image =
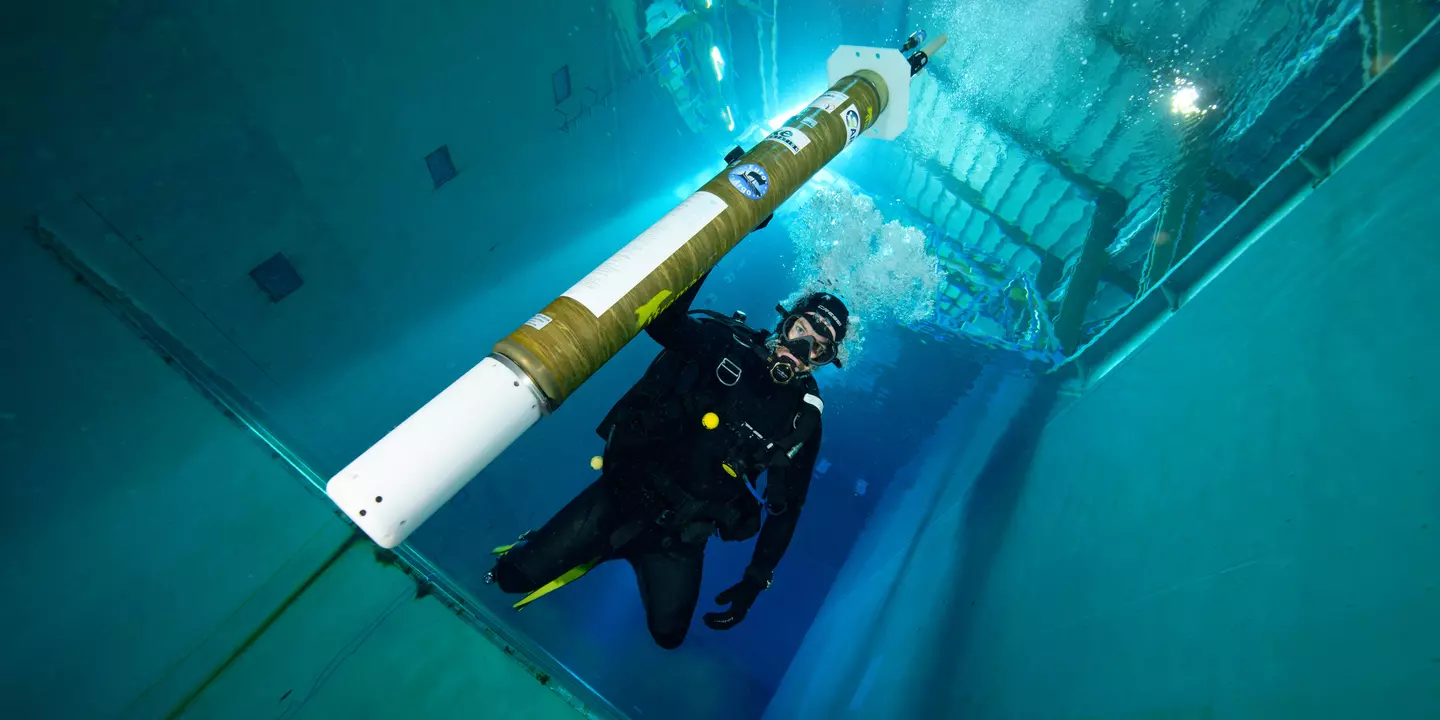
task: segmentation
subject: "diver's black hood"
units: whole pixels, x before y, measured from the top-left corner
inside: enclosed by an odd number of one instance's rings
[[[847,334],[849,315],[848,309],[840,299],[831,294],[823,292],[818,292],[807,296],[790,312],[795,313],[813,313],[825,319],[835,330],[835,342],[842,342]]]

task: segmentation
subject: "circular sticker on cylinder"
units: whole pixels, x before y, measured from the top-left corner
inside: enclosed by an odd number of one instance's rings
[[[770,181],[767,172],[760,166],[756,164],[744,164],[731,169],[728,176],[730,182],[740,193],[753,200],[762,199],[768,191]]]

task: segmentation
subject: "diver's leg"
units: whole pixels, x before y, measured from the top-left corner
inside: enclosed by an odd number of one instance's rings
[[[603,478],[593,483],[561,509],[558,513],[521,543],[497,560],[493,573],[494,580],[506,593],[530,593],[579,565],[611,554],[610,535],[623,520],[622,506]]]
[[[683,642],[698,604],[704,556],[704,543],[696,545],[679,545],[678,549],[650,552],[636,555],[628,558],[636,574],[650,632],[657,644],[666,649],[675,649]]]

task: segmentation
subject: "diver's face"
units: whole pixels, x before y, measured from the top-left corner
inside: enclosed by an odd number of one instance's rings
[[[783,344],[777,347],[777,355],[790,361],[799,372],[809,372],[818,366],[830,362],[834,357],[834,343],[829,339],[834,337],[833,328],[824,319],[812,314],[804,314],[796,317],[788,326],[785,337],[787,341],[807,338],[812,342],[810,357],[799,357]]]

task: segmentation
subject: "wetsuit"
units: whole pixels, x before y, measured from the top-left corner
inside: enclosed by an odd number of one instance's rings
[[[759,532],[751,562],[741,581],[716,600],[731,609],[706,615],[706,624],[721,630],[741,621],[760,591],[768,587],[775,568],[790,543],[807,494],[820,439],[819,413],[822,407],[813,378],[804,374],[781,386],[770,379],[763,336],[740,323],[689,311],[703,277],[646,328],[664,349],[639,382],[615,405],[597,430],[606,443],[602,475],[520,545],[499,560],[492,575],[504,592],[528,593],[583,563],[625,558],[635,571],[650,633],[662,648],[678,647],[686,635],[699,598],[704,548],[712,534],[727,540],[745,540]],[[764,493],[755,490],[761,473],[767,473]],[[709,412],[714,429],[707,428],[704,419]]]

